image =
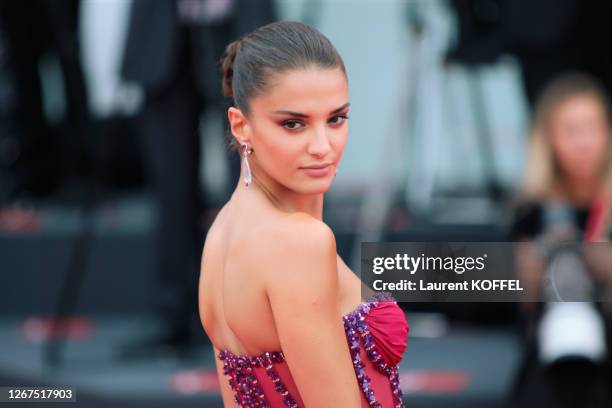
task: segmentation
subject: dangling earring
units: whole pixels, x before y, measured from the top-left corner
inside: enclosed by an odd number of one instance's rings
[[[247,143],[242,143],[242,163],[244,175],[244,182],[247,187],[252,183],[252,176],[250,166],[249,167],[248,155],[252,153],[252,149],[249,148]]]

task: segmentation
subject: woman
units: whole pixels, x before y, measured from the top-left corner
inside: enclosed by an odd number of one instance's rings
[[[538,398],[539,406],[569,407],[608,406],[605,395],[610,388],[600,368],[605,365],[610,341],[605,324],[610,306],[600,300],[610,299],[609,291],[612,281],[612,256],[609,245],[593,244],[570,247],[568,241],[592,243],[610,241],[610,206],[612,202],[612,150],[609,105],[604,91],[595,80],[582,74],[567,74],[555,80],[545,88],[536,106],[527,162],[526,176],[513,228],[513,237],[517,242],[517,272],[528,294],[528,300],[541,299],[542,303],[522,302],[526,327],[527,352],[521,376],[524,383],[538,382],[537,377],[543,373],[553,391],[547,394],[553,399]],[[524,395],[526,406],[535,397],[526,390]],[[520,401],[523,394],[518,392],[516,398]]]
[[[360,280],[337,255],[333,232],[322,221],[323,197],[335,176],[348,136],[348,83],[343,61],[328,39],[315,29],[298,22],[277,22],[262,27],[227,46],[223,60],[224,94],[233,97],[233,106],[228,109],[232,145],[240,151],[242,161],[241,180],[209,230],[203,252],[200,282],[200,313],[203,326],[212,342],[225,406],[356,407],[400,407],[402,403],[397,367],[406,346],[408,326],[402,311],[390,297],[379,294],[362,303]]]
[[[536,106],[528,154],[526,171],[512,232],[514,240],[530,242],[534,245],[520,245],[524,250],[519,257],[519,274],[534,296],[540,291],[544,269],[542,250],[558,241],[576,240],[590,242],[607,241],[611,236],[609,216],[612,202],[612,151],[609,102],[601,86],[591,77],[579,73],[560,76],[544,90]],[[609,270],[595,261],[590,269],[593,278],[603,281],[610,281]]]

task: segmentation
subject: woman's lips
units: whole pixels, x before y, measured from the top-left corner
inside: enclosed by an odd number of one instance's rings
[[[324,164],[322,165],[304,167],[299,168],[304,171],[307,175],[314,177],[322,177],[327,175],[331,172],[333,168],[333,164]]]

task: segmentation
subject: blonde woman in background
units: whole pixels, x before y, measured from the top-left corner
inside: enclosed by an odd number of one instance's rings
[[[545,241],[580,240],[590,242],[608,241],[610,237],[610,211],[612,203],[612,154],[610,108],[607,97],[602,87],[592,77],[576,73],[559,77],[544,90],[536,105],[528,149],[526,170],[512,233],[516,241],[531,241],[537,237]],[[527,252],[526,259],[520,259],[519,272],[531,291],[537,292],[541,286],[542,260],[532,255],[538,252],[533,245]],[[609,269],[595,262],[590,270],[595,278],[605,281],[610,279]]]
[[[607,244],[595,244],[610,240],[610,210],[612,202],[612,153],[610,108],[606,94],[596,80],[583,74],[573,73],[557,78],[545,88],[536,104],[529,144],[525,176],[511,233],[517,244],[517,272],[527,294],[521,308],[526,319],[527,344],[535,345],[537,358],[532,362],[532,374],[543,368],[552,389],[550,406],[566,407],[610,406],[609,386],[601,370],[609,364],[606,355],[610,349],[605,321],[610,319],[606,302],[597,302],[608,297],[612,279],[612,255]],[[582,242],[571,249],[567,242]],[[540,406],[549,406],[546,402],[539,401]]]

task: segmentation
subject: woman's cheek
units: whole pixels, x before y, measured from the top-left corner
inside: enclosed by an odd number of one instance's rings
[[[270,157],[272,167],[275,174],[279,180],[283,180],[291,177],[293,171],[291,158],[287,151],[283,149],[277,149]]]
[[[338,154],[338,155],[342,155],[345,149],[348,138],[348,134],[344,134],[339,140],[337,144],[335,149]]]

